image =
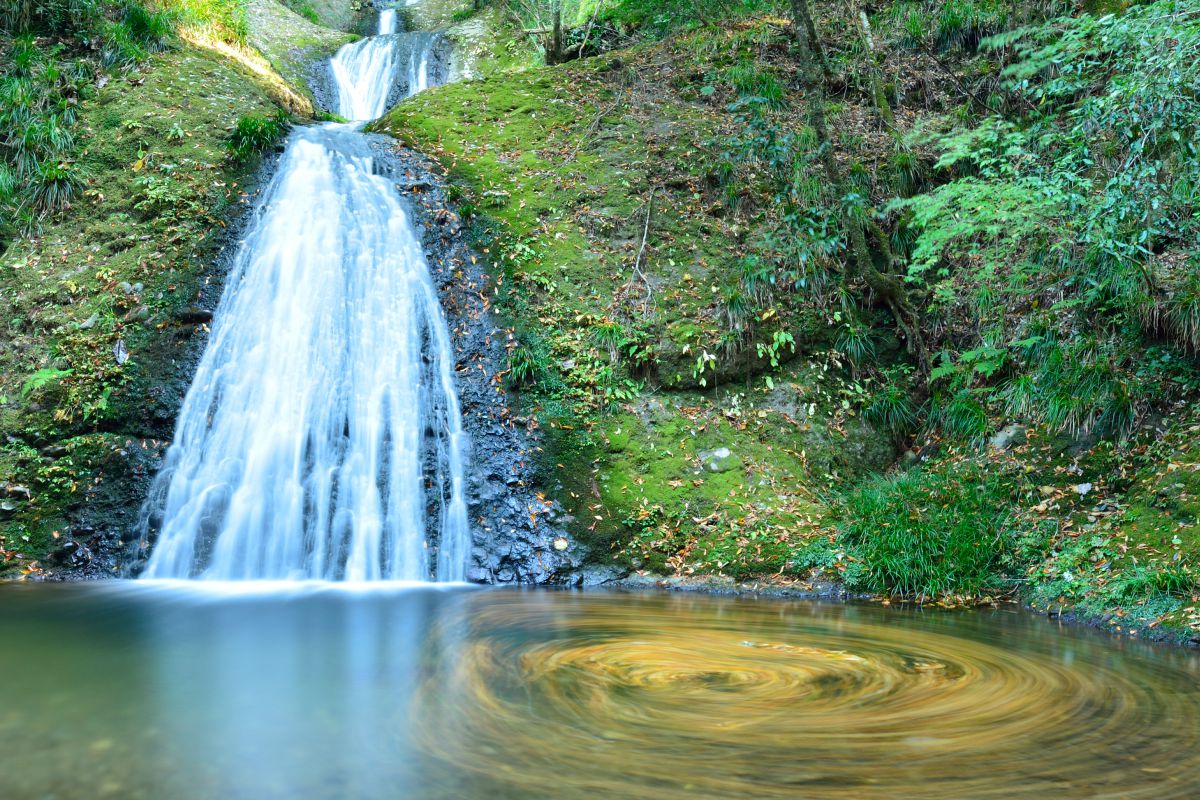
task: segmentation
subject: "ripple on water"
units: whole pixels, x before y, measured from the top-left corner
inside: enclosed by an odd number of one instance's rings
[[[468,606],[471,617],[450,622],[468,629],[455,663],[422,688],[415,708],[425,751],[485,778],[512,780],[533,796],[585,797],[590,789],[607,797],[827,797],[832,798],[1195,797],[1200,789],[1200,698],[1194,676],[1094,647],[1074,655],[980,637],[963,638],[913,623],[912,617],[847,614],[835,608],[798,618],[779,604],[738,603],[735,610],[701,603],[685,614],[674,604],[615,597],[559,597],[540,602],[509,594]]]

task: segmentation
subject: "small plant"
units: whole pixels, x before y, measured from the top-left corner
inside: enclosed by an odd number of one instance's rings
[[[863,586],[872,591],[929,598],[952,594],[978,595],[999,588],[1001,581],[998,571],[1013,538],[1011,523],[1014,491],[1004,477],[970,464],[959,464],[951,471],[930,472],[915,470],[870,480],[845,496],[840,533],[864,565]]]
[[[281,110],[269,116],[256,114],[243,115],[238,119],[228,145],[228,149],[235,160],[243,162],[278,143],[287,131],[289,126],[289,116]]]
[[[883,386],[872,395],[865,408],[864,415],[868,421],[898,438],[912,432],[917,425],[919,417],[919,410],[913,399],[909,389],[907,377],[898,371],[884,372]]]
[[[320,17],[309,0],[286,0],[286,5],[292,10],[308,21],[314,24],[321,24]]]
[[[74,164],[65,160],[55,163],[51,162],[40,165],[32,177],[29,192],[29,202],[36,212],[45,214],[62,212],[71,206],[71,201],[77,197],[83,186],[83,180]]]
[[[50,386],[56,384],[63,379],[71,375],[72,371],[68,369],[45,368],[36,372],[26,380],[22,387],[22,397],[28,397],[38,393]]]

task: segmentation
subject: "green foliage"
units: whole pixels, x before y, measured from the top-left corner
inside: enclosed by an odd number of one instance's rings
[[[63,211],[70,207],[71,201],[82,191],[83,181],[76,166],[69,161],[51,162],[41,163],[31,178],[28,193],[28,200],[33,210],[38,213],[50,213]]]
[[[903,32],[902,40],[907,47],[946,51],[976,51],[987,37],[1007,31],[1014,27],[1072,11],[1072,4],[1066,0],[1036,0],[1030,2],[1019,0],[901,0],[892,4],[888,12]]]
[[[71,36],[88,32],[106,4],[100,0],[8,0],[0,6],[0,31],[16,34],[34,33]]]
[[[917,427],[919,416],[919,409],[912,398],[911,371],[902,366],[883,371],[881,388],[872,394],[865,408],[864,413],[868,421],[898,438],[912,432]]]
[[[238,119],[228,145],[231,156],[238,161],[245,161],[257,154],[277,144],[286,133],[290,124],[287,112],[279,111],[272,115],[249,114],[242,116]]]
[[[948,352],[930,378],[942,384],[941,418],[975,434],[974,407],[999,409],[1075,433],[1094,430],[1108,436],[1126,436],[1159,396],[1171,372],[1141,357],[1143,336],[1159,331],[1194,349],[1200,324],[1200,288],[1189,252],[1200,235],[1200,153],[1200,100],[1193,88],[1200,83],[1200,17],[1181,3],[1161,2],[1134,7],[1121,16],[1066,18],[997,35],[981,44],[1017,55],[1003,73],[1024,117],[985,119],[976,125],[917,137],[934,142],[942,154],[935,167],[950,178],[930,191],[890,204],[913,234],[908,281],[928,288],[929,314],[947,330]]]
[[[32,35],[22,35],[13,39],[7,49],[4,68],[0,73],[0,242],[16,233],[34,229],[42,216],[64,210],[78,194],[83,180],[71,159],[76,145],[73,129],[77,119],[78,102],[90,93],[94,74],[87,62],[62,58],[63,46],[41,47]]]
[[[45,368],[38,371],[28,378],[22,388],[22,395],[26,397],[37,393],[71,375],[73,371],[53,368]]]
[[[74,159],[76,125],[79,103],[91,95],[98,69],[129,67],[168,45],[173,35],[175,14],[165,9],[153,10],[134,0],[115,2],[107,0],[19,0],[0,12],[0,27],[19,33],[9,41],[0,40],[0,47],[7,51],[0,65],[0,243],[16,234],[34,231],[46,215],[64,212],[83,190],[84,178]],[[58,42],[47,46],[36,34],[54,34]]]
[[[530,385],[536,382],[543,374],[543,367],[537,350],[544,349],[537,346],[540,342],[532,346],[514,337],[511,341],[508,350],[508,362],[507,379],[510,386],[517,387]]]
[[[619,0],[609,5],[604,17],[627,27],[639,29],[652,36],[663,36],[681,29],[702,25],[711,26],[726,23],[730,20],[763,13],[777,13],[783,10],[785,4],[776,0]]]
[[[861,585],[869,590],[909,596],[936,597],[949,594],[980,595],[996,589],[1002,584],[998,571],[1013,540],[1012,505],[1015,496],[1009,481],[977,465],[961,464],[942,471],[915,470],[873,479],[846,494],[838,532],[864,566]]]
[[[770,98],[748,96],[740,99],[732,106],[740,132],[726,141],[725,173],[733,177],[751,169],[765,181],[774,223],[762,229],[752,254],[742,261],[742,289],[761,305],[768,305],[776,291],[802,291],[816,295],[824,295],[833,285],[833,274],[839,267],[837,257],[844,247],[836,216],[837,203],[830,203],[824,196],[821,182],[813,168],[817,150],[814,134],[809,127],[794,128],[786,118],[776,113],[777,105]]]
[[[153,5],[161,9],[174,13],[180,24],[202,30],[211,35],[224,40],[234,42],[244,42],[248,34],[248,26],[246,0],[149,0]]]

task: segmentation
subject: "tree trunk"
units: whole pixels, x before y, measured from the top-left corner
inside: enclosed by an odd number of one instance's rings
[[[560,64],[563,60],[563,40],[562,17],[562,5],[561,0],[556,0],[553,11],[553,27],[550,52],[547,61],[552,64]]]
[[[889,269],[893,268],[895,260],[885,234],[877,225],[871,225],[855,214],[847,212],[841,217],[849,251],[847,277],[862,281],[875,296],[889,308],[908,340],[908,347],[919,359],[923,368],[927,362],[925,347],[916,318],[909,305],[903,281],[894,274],[881,272],[875,265],[868,239],[868,229],[876,235],[884,252],[888,254]],[[827,184],[839,203],[847,194],[845,181],[834,153],[826,116],[827,90],[818,55],[819,44],[807,0],[791,0],[794,32],[799,53],[799,71],[811,124],[817,140],[818,153]]]
[[[875,46],[869,19],[865,11],[859,10],[858,18],[869,60],[868,74],[874,103],[882,123],[885,128],[895,134],[895,118],[882,85],[880,61]]]

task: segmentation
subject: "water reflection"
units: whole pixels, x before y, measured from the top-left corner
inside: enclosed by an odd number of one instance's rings
[[[105,587],[0,587],[0,798],[393,798],[777,798],[1194,797],[1200,788],[1200,659],[1194,654],[1061,630],[1017,612],[919,613],[870,607],[674,596],[504,592],[400,587],[364,593],[340,591],[224,596],[120,585]]]

